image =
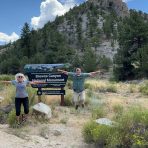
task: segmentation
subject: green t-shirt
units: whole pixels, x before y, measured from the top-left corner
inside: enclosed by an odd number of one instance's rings
[[[75,92],[79,92],[78,93],[83,91],[84,89],[84,83],[86,78],[90,76],[90,74],[88,73],[81,73],[80,75],[76,75],[76,73],[72,72],[68,72],[68,75],[72,77],[73,83],[73,89]]]

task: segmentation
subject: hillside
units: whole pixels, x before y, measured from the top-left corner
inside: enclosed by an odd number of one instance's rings
[[[56,22],[58,31],[65,35],[68,42],[70,46],[83,52],[85,48],[89,46],[93,48],[98,54],[104,55],[112,59],[118,48],[117,35],[117,25],[120,17],[124,17],[129,15],[128,9],[125,3],[124,3],[120,0],[105,0],[107,1],[101,0],[89,0],[89,1],[83,4],[78,7],[76,7],[69,11],[65,16],[61,17],[60,18],[60,23],[58,18],[54,21]]]
[[[54,22],[48,22],[43,28],[38,30],[31,30],[27,22],[21,30],[21,38],[15,42],[9,45],[0,52],[0,73],[15,73],[19,71],[23,72],[23,68],[25,64],[30,63],[62,63],[67,62],[71,63],[73,67],[81,66],[86,72],[92,71],[100,68],[108,70],[109,68],[113,66],[112,63],[114,56],[120,49],[119,35],[122,35],[118,32],[121,30],[119,26],[124,25],[123,20],[127,21],[126,18],[130,18],[131,13],[128,9],[125,3],[122,2],[122,0],[89,0],[79,6],[76,6],[64,15],[56,18]],[[145,21],[148,15],[141,12],[136,12],[138,16],[145,19],[141,21]],[[148,31],[144,31],[145,33]],[[134,36],[131,38],[135,38]]]

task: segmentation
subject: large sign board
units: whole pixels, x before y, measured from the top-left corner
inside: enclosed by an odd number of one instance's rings
[[[27,76],[28,74],[29,81],[41,81],[41,84],[32,84],[31,86],[34,88],[61,88],[65,87],[67,80],[68,76],[64,74],[54,73],[28,73]]]
[[[38,84],[32,84],[31,86],[34,88],[61,88],[65,87],[67,80],[68,76],[64,74],[57,72],[57,69],[69,68],[70,66],[70,64],[27,64],[29,65],[25,65],[24,70],[25,68],[25,73],[26,73],[30,81],[40,81],[44,83]]]

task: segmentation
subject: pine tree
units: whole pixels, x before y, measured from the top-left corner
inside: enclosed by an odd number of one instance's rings
[[[82,63],[83,67],[86,72],[90,72],[96,70],[98,65],[97,64],[97,60],[96,55],[94,51],[92,49],[88,48],[89,49],[85,49],[87,50],[85,51],[83,56]]]
[[[115,57],[114,62],[114,71],[115,77],[119,80],[123,80],[136,78],[135,77],[140,74],[139,73],[138,69],[140,68],[141,69],[142,62],[140,56],[137,56],[137,54],[139,55],[140,52],[142,47],[148,42],[148,22],[143,19],[145,18],[140,15],[142,14],[140,14],[134,10],[131,10],[130,12],[130,16],[129,18],[125,18],[119,26],[118,30],[119,34],[119,39],[118,37],[120,48],[120,49]],[[140,63],[140,67],[137,69],[135,66],[138,61]]]
[[[21,36],[21,47],[25,56],[27,56],[29,59],[31,55],[30,54],[30,49],[31,51],[30,47],[30,43],[31,45],[30,40],[30,32],[31,34],[30,28],[28,23],[25,23],[23,29],[22,27]]]

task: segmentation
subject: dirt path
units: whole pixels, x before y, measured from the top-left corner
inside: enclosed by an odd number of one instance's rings
[[[0,125],[0,148],[41,148],[39,147],[46,148],[90,148],[94,146],[90,145],[89,145],[84,142],[82,135],[82,129],[83,125],[87,122],[89,118],[88,117],[89,115],[87,111],[83,110],[76,112],[75,110],[65,107],[57,107],[55,111],[59,112],[58,117],[53,117],[53,119],[48,123],[38,123],[32,122],[31,124],[19,129],[13,129],[8,127],[8,125]]]

